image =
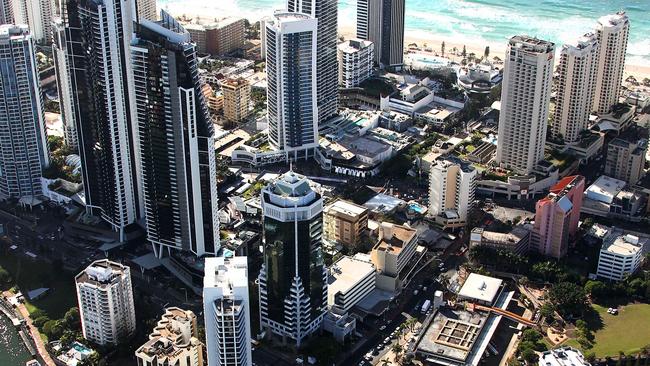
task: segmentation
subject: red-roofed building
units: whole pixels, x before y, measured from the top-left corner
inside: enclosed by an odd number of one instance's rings
[[[574,238],[577,230],[585,185],[584,177],[577,175],[565,177],[552,187],[548,195],[537,202],[534,228],[531,240],[531,250],[535,250],[543,255],[561,259],[567,253],[570,240]]]

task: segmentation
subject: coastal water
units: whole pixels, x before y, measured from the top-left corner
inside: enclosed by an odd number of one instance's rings
[[[31,358],[20,337],[13,327],[13,326],[10,320],[0,313],[0,365],[5,366],[24,366],[26,361],[30,360]]]
[[[622,10],[626,11],[631,21],[631,31],[628,48],[628,60],[635,64],[650,65],[650,0],[451,0],[406,0],[406,12],[405,27],[407,32],[419,38],[424,38],[428,34],[452,38],[458,43],[465,42],[469,44],[486,43],[505,43],[506,39],[515,34],[526,34],[553,41],[559,44],[571,41],[588,31],[593,30],[596,21],[600,16]],[[160,7],[169,9],[174,15],[199,13],[214,16],[238,15],[252,19],[258,19],[283,7],[286,1],[280,0],[158,0]],[[339,0],[339,24],[354,26],[356,11],[356,0]]]

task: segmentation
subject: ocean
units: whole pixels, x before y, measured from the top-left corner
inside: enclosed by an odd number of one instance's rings
[[[650,0],[436,0],[406,0],[406,11],[405,28],[407,33],[421,37],[431,34],[441,37],[448,37],[459,43],[477,44],[504,43],[510,37],[517,34],[526,34],[555,42],[559,45],[568,42],[593,29],[596,21],[600,16],[622,10],[626,11],[631,21],[631,32],[628,47],[628,61],[633,64],[650,66]],[[251,19],[256,19],[272,14],[274,9],[281,9],[286,2],[282,0],[158,0],[159,7],[168,9],[174,15],[198,13],[213,16],[239,15]],[[352,26],[356,23],[356,0],[339,0],[339,23]]]
[[[0,365],[5,366],[24,366],[26,361],[30,360],[31,358],[19,335],[15,330],[10,320],[1,313],[0,314]]]

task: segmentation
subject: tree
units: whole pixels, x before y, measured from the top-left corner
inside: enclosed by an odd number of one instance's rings
[[[0,268],[0,285],[5,284],[11,280],[11,276],[9,272],[3,268],[1,266]]]
[[[52,319],[46,316],[39,316],[41,317],[34,318],[33,323],[37,328],[42,329],[43,325]]]
[[[59,339],[63,333],[64,329],[63,325],[62,325],[61,321],[57,320],[48,320],[43,326],[43,333],[51,340]]]
[[[76,330],[80,329],[80,318],[79,311],[77,307],[72,307],[66,312],[64,316],[63,321],[68,329]]]
[[[535,351],[531,349],[526,349],[520,353],[523,359],[528,363],[526,364],[534,364],[538,362],[539,358],[539,357]]]
[[[583,288],[571,282],[562,282],[555,285],[549,290],[549,300],[556,311],[563,315],[567,315],[571,314],[576,315],[581,315],[586,309],[588,302]]]
[[[584,289],[585,293],[589,294],[592,298],[597,299],[601,298],[607,295],[608,290],[604,283],[598,281],[590,280],[585,284]]]

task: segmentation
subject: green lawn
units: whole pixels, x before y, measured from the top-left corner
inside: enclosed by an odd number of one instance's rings
[[[640,348],[650,343],[650,304],[633,304],[625,306],[619,307],[619,315],[611,315],[607,313],[607,308],[597,305],[592,305],[598,315],[586,320],[591,328],[594,329],[595,340],[594,347],[586,352],[594,352],[597,357],[612,356],[617,356],[619,351],[623,351],[626,354],[633,354],[639,352]],[[566,344],[579,348],[578,343],[574,340],[570,340]]]
[[[0,265],[10,273],[15,283],[19,286],[21,291],[26,295],[28,291],[43,287],[50,288],[50,291],[40,299],[25,303],[29,311],[32,312],[37,308],[42,309],[53,319],[61,318],[70,307],[76,306],[76,290],[74,282],[74,274],[66,272],[61,269],[55,269],[50,263],[42,261],[29,259],[13,255],[11,252],[4,252],[5,247],[0,254]]]

